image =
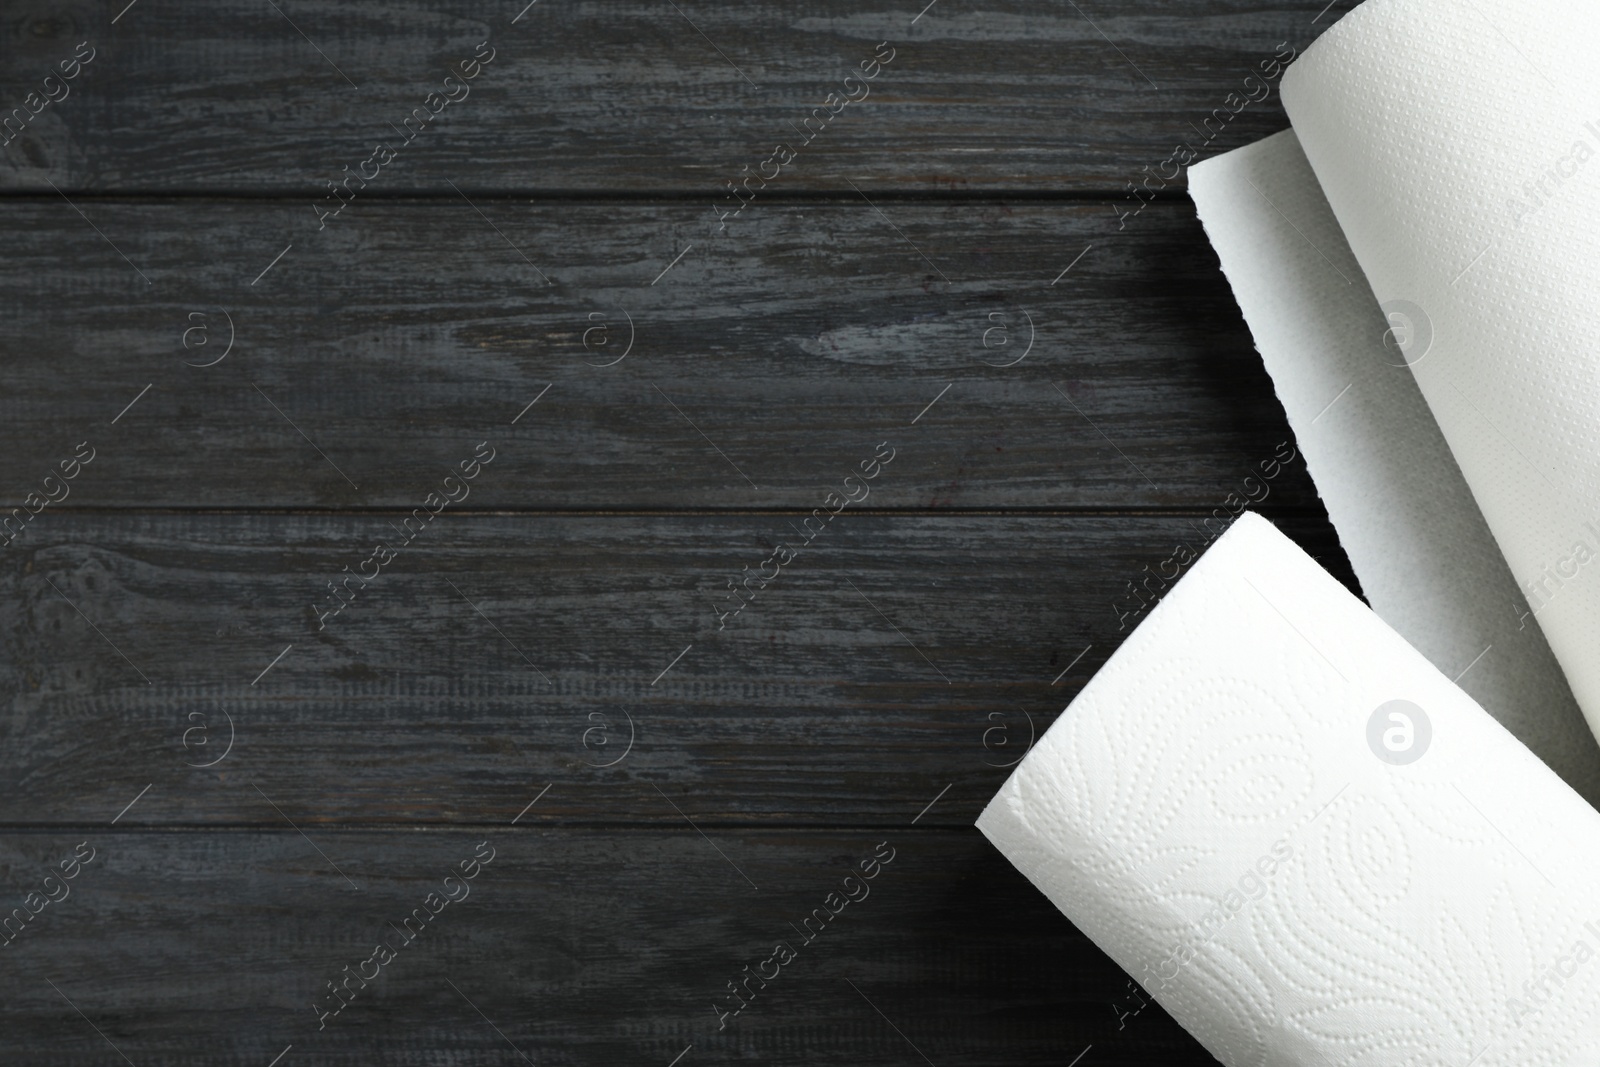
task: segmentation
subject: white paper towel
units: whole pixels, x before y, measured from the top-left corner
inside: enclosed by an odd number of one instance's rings
[[[1227,1067],[1323,1065],[1481,1067],[1596,1064],[1600,1054],[1600,816],[1443,675],[1270,524],[1247,513],[1203,556],[1117,651],[1028,755],[980,817],[979,827],[1072,921],[1129,972]]]
[[[1333,525],[1373,610],[1593,804],[1600,804],[1600,752],[1545,641],[1528,608],[1390,331],[1410,325],[1399,314],[1392,328],[1355,259],[1292,130],[1197,164],[1189,170],[1189,192],[1234,291]]]
[[[1527,596],[1591,728],[1600,729],[1600,269],[1600,5],[1592,0],[1369,0],[1326,33],[1285,75],[1282,95],[1302,147],[1373,292],[1385,304],[1404,301],[1424,328],[1407,354],[1417,381],[1518,583]]]

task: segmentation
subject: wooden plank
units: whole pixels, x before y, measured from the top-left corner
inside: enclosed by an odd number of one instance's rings
[[[1205,1064],[1214,1062],[1153,1003],[1134,1016],[1129,980],[972,830],[936,833],[900,821],[857,831],[594,831],[493,827],[436,832],[132,832],[102,825],[7,837],[0,845],[0,880],[15,907],[82,841],[95,855],[5,948],[0,977],[0,1052],[8,1061],[85,1067],[123,1061],[179,1067],[266,1066],[287,1049],[279,1065],[392,1063],[504,1064],[725,1063],[900,1065],[928,1060],[943,1067],[1061,1066],[1092,1044],[1093,1064]],[[711,1004],[735,1005],[725,986],[771,957],[781,939],[795,954],[722,1030]],[[795,930],[865,859],[876,876],[848,887],[857,898],[805,940]],[[332,1001],[328,987],[348,966],[371,981],[350,980],[348,1001]],[[443,878],[480,854],[493,857],[472,879],[446,885]],[[435,915],[402,931],[399,926],[436,891]],[[368,965],[385,936],[394,958]]]
[[[396,154],[387,167],[368,166],[375,192],[505,191],[585,194],[593,190],[672,191],[709,203],[789,141],[800,147],[776,180],[787,190],[848,190],[847,178],[871,190],[946,191],[1118,192],[1187,142],[1206,155],[1249,142],[1284,126],[1274,80],[1248,81],[1337,20],[1351,1],[1170,0],[1049,6],[1006,0],[979,9],[957,2],[666,4],[633,0],[573,4],[512,2],[469,14],[433,3],[389,4],[380,18],[356,2],[212,0],[178,5],[124,3],[55,5],[15,19],[0,42],[0,105],[28,124],[4,151],[0,183],[12,190],[203,191],[273,192],[303,196],[305,207],[386,143]],[[468,82],[444,83],[488,39],[494,58]],[[883,41],[894,56],[865,86],[844,81],[871,60]],[[832,93],[860,96],[827,120],[803,124]],[[419,106],[440,113],[408,142],[397,130]],[[65,83],[58,68],[80,53],[94,57]]]
[[[966,826],[1015,761],[1143,615],[1129,583],[1148,582],[1181,543],[1198,553],[1209,536],[1199,516],[913,515],[844,510],[801,539],[803,515],[513,516],[442,514],[404,543],[388,515],[61,514],[24,549],[14,545],[0,574],[7,737],[0,749],[0,823],[27,825],[107,821],[139,795],[122,825],[433,824],[512,820],[546,784],[557,786],[526,820],[602,819],[677,826],[684,822],[873,824],[911,818],[947,785],[951,791],[922,822]],[[1287,519],[1281,525],[1350,582],[1326,520]],[[345,582],[338,611],[329,581],[376,569],[374,580]],[[381,541],[395,553],[385,567],[363,566]],[[777,573],[746,585],[733,615],[731,582]],[[681,790],[681,812],[651,788]]]
[[[485,439],[503,456],[471,487],[471,505],[493,509],[815,507],[833,482],[888,439],[902,455],[873,498],[879,507],[1212,507],[1289,437],[1280,408],[1212,253],[1187,203],[1156,204],[1120,234],[1102,204],[869,203],[848,201],[759,205],[720,241],[706,239],[699,208],[679,203],[487,203],[386,201],[357,205],[321,234],[293,229],[311,216],[299,206],[255,201],[91,202],[85,219],[57,199],[4,205],[11,246],[0,267],[6,361],[0,368],[0,444],[9,460],[0,498],[15,508],[85,441],[96,456],[40,521],[71,507],[413,507]],[[1299,470],[1275,483],[1275,502],[1315,507],[1315,490]]]
[[[1176,176],[1146,205],[1128,189],[1186,145],[1209,156],[1283,127],[1275,90],[1232,113],[1229,98],[1287,42],[1299,50],[1351,4],[1138,0],[1131,6],[807,4],[510,3],[494,12],[308,0],[69,4],[16,12],[0,42],[0,121],[73,52],[94,58],[0,153],[1,448],[8,459],[0,528],[0,883],[15,908],[81,840],[98,850],[62,899],[0,945],[0,1062],[65,1064],[516,1063],[1066,1065],[1212,1062],[1123,975],[969,828],[1016,758],[1114,649],[1143,608],[1135,584],[1247,493],[1351,583],[1301,463],[1289,462],[1282,414]],[[712,1005],[882,840],[896,861],[726,1029]],[[319,1030],[315,1001],[485,839],[496,860],[370,987]],[[840,513],[734,615],[730,590],[883,453],[868,497]],[[485,38],[496,50],[465,98],[409,140],[394,128]],[[869,89],[810,138],[795,128],[883,40],[895,51]],[[737,214],[726,190],[784,141],[800,148]],[[326,186],[382,141],[396,152],[344,208]],[[337,613],[326,583],[377,563],[382,569]]]

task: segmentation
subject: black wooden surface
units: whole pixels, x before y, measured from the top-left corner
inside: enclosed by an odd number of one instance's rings
[[[0,153],[0,456],[0,700],[0,915],[25,903],[81,841],[95,857],[0,950],[0,1063],[14,1064],[957,1064],[1200,1064],[1213,1062],[971,828],[1016,760],[1137,622],[1127,586],[1181,544],[1201,548],[1246,496],[1349,583],[1344,564],[1294,444],[1178,177],[1130,193],[1183,143],[1205,157],[1283,127],[1276,92],[1233,109],[1252,72],[1307,44],[1350,5],[1217,0],[990,4],[419,3],[26,1],[0,11],[0,119],[21,106],[26,126]],[[483,841],[496,858],[334,1017],[327,984],[358,964]],[[487,39],[494,59],[320,229],[328,192]],[[894,56],[736,216],[725,184],[757,168],[865,59]],[[811,943],[795,929],[857,862],[887,847],[894,861]],[[798,956],[735,1017],[727,987],[784,940]],[[775,579],[733,591],[783,544],[799,549]],[[845,476],[889,453],[860,501],[844,504]],[[328,584],[369,567],[380,542],[393,556],[340,599]],[[43,81],[84,43],[94,52],[68,83]],[[466,484],[444,480],[476,455],[491,457]],[[71,91],[28,115],[28,93]]]

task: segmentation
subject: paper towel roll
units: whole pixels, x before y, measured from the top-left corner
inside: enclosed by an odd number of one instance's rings
[[[1593,804],[1600,804],[1600,751],[1526,603],[1391,333],[1392,328],[1351,252],[1292,129],[1191,167],[1188,189],[1235,294],[1340,541],[1373,610]]]
[[[1031,751],[980,817],[978,826],[998,848],[1227,1067],[1305,1065],[1495,1067],[1600,1063],[1600,815],[1410,646],[1266,521],[1247,513],[1168,593]]]
[[[1369,0],[1322,36],[1283,77],[1283,98],[1306,156],[1374,293],[1388,308],[1401,308],[1415,329],[1405,356],[1468,484],[1593,728],[1600,732],[1600,333],[1600,79],[1594,57],[1600,49],[1600,5],[1590,0]]]

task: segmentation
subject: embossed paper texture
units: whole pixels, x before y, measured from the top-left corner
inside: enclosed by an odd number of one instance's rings
[[[1354,257],[1292,129],[1191,167],[1188,189],[1256,343],[1325,507],[1372,609],[1592,803],[1600,803],[1600,752],[1547,643],[1520,591],[1410,370],[1400,342],[1413,340],[1402,307],[1391,325]]]
[[[1406,356],[1417,383],[1591,726],[1600,723],[1600,368],[1600,77],[1594,57],[1600,45],[1600,7],[1589,0],[1523,0],[1494,4],[1448,0],[1369,0],[1325,34],[1285,75],[1282,96],[1305,155],[1374,294],[1387,306],[1404,306],[1413,325]]]
[[[1279,1065],[1454,1065],[1595,1064],[1600,1055],[1600,815],[1445,676],[1265,520],[1247,514],[1204,555],[1112,657],[1022,763],[981,816],[978,827],[1069,917],[1228,1067]]]

